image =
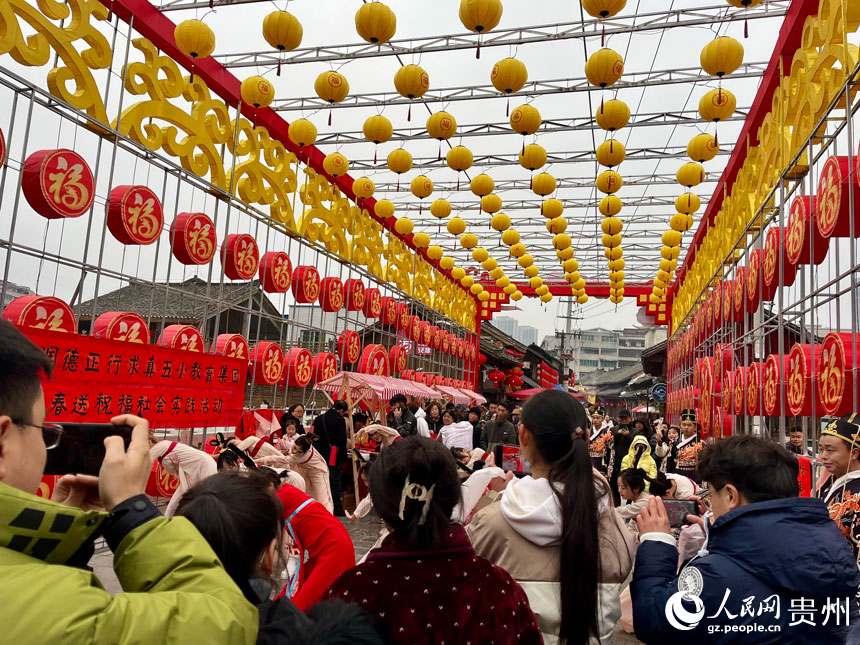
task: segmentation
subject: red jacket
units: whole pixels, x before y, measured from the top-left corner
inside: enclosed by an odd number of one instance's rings
[[[295,582],[291,596],[288,592],[293,581],[287,583],[280,596],[287,595],[297,607],[304,611],[319,600],[332,583],[344,572],[355,565],[355,551],[351,538],[341,522],[319,503],[294,486],[285,484],[276,492],[284,508],[285,532],[296,540],[302,553],[307,552],[309,558],[300,565],[298,578]]]
[[[386,538],[381,547],[372,551],[366,562],[342,574],[328,591],[324,598],[338,598],[355,603],[373,615],[379,632],[386,643],[434,644],[487,643],[527,645],[542,642],[541,633],[524,591],[507,572],[476,555],[462,525],[452,523],[443,544],[436,550],[417,550],[393,535]]]

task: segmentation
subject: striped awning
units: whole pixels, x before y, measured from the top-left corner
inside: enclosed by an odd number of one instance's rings
[[[470,397],[458,389],[456,388],[440,385],[434,385],[433,388],[442,394],[443,398],[452,402],[457,405],[461,404],[464,405],[470,405],[472,401]]]
[[[486,403],[487,399],[482,395],[471,390],[466,388],[456,388],[464,394],[469,397],[470,401],[469,405],[474,406],[482,405]]]

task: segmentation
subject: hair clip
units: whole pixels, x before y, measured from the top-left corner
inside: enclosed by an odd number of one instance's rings
[[[404,512],[407,499],[415,500],[423,503],[423,511],[418,525],[424,525],[427,516],[435,487],[435,484],[428,489],[422,485],[410,482],[408,474],[402,490],[398,516],[400,520],[404,520]]]

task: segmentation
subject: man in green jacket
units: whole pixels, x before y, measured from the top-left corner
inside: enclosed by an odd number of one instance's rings
[[[63,431],[45,423],[46,413],[39,376],[49,377],[54,367],[46,355],[8,322],[0,320],[0,581],[0,606],[5,617],[1,641],[12,643],[255,643],[259,614],[229,577],[208,544],[186,518],[164,519],[143,493],[151,467],[147,421],[130,415],[113,418],[113,424],[133,426],[132,439],[126,452],[119,436],[105,439],[106,455],[98,477],[67,475],[57,483],[53,502],[36,496],[46,461],[47,450],[57,447]],[[100,534],[114,553],[114,568],[125,592],[111,596],[91,572],[83,568],[92,553],[92,542]]]
[[[485,424],[481,437],[480,443],[480,447],[487,451],[492,451],[497,444],[519,446],[518,430],[507,418],[509,407],[507,403],[502,402],[497,404],[495,418]]]

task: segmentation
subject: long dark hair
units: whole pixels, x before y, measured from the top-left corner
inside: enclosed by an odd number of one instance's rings
[[[652,478],[646,475],[645,478],[650,483],[649,490],[652,495],[660,497],[664,496],[671,488],[672,482],[663,472],[658,472],[656,477]]]
[[[186,516],[208,542],[230,576],[250,602],[256,604],[262,601],[250,586],[251,578],[266,577],[257,566],[272,540],[277,540],[276,554],[281,552],[283,510],[280,500],[269,490],[267,478],[255,473],[222,472],[202,480],[183,495],[177,507],[176,516]]]
[[[302,453],[306,453],[312,446],[315,442],[319,441],[319,435],[313,434],[304,434],[297,436],[295,441],[295,445],[299,447]]]
[[[395,442],[381,451],[370,472],[370,493],[376,510],[396,535],[419,547],[432,548],[439,546],[442,536],[449,525],[452,512],[461,499],[461,483],[454,458],[449,450],[439,442],[421,436],[409,436]],[[421,487],[431,494],[429,502],[403,496],[407,478],[411,486]]]
[[[536,450],[549,468],[548,481],[562,485],[553,488],[561,507],[562,527],[559,574],[560,590],[560,643],[586,644],[591,636],[599,639],[598,618],[598,586],[601,570],[598,525],[599,520],[598,499],[609,493],[603,479],[595,479],[586,441],[576,430],[586,428],[587,420],[584,408],[568,393],[557,390],[546,390],[529,398],[523,407],[520,420],[534,440]]]

